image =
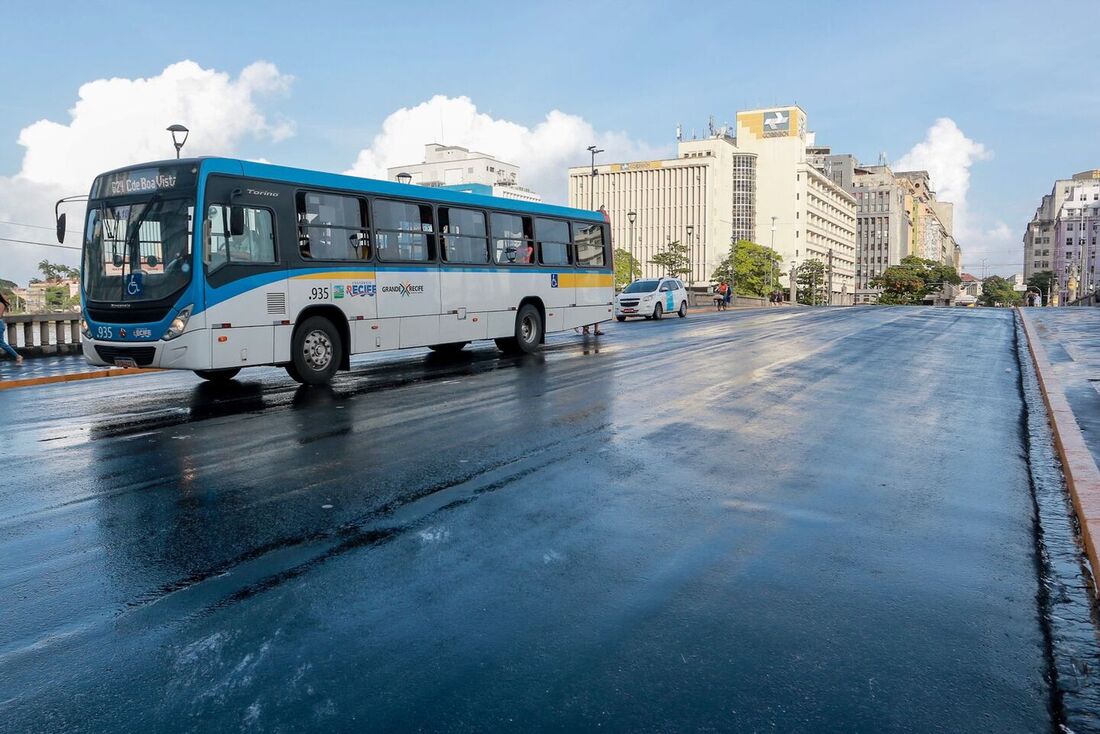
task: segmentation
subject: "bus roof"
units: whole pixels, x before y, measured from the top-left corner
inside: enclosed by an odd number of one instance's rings
[[[237,159],[218,157],[197,157],[179,160],[171,159],[132,165],[106,172],[102,175],[131,170],[161,166],[198,165],[203,173],[223,173],[279,182],[340,189],[377,195],[414,198],[430,202],[472,206],[539,215],[539,214],[599,222],[605,221],[603,213],[597,211],[469,193],[448,189],[420,186],[368,178],[303,169]]]

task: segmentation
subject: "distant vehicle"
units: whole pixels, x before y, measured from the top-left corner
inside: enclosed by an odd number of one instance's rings
[[[615,299],[615,318],[621,322],[630,317],[642,316],[646,319],[660,319],[666,313],[675,313],[682,318],[687,317],[688,297],[684,284],[676,278],[661,277],[663,278],[640,279],[629,284]]]
[[[93,364],[192,370],[206,380],[229,380],[247,365],[281,365],[297,381],[310,384],[327,383],[338,369],[348,369],[350,354],[414,347],[452,353],[477,339],[492,339],[506,352],[532,352],[544,341],[545,334],[606,321],[612,316],[613,284],[610,232],[604,213],[419,186],[303,170],[233,159],[202,158],[141,164],[108,172],[95,179],[88,200],[82,261],[83,354]],[[58,217],[58,236],[63,239],[64,213]]]

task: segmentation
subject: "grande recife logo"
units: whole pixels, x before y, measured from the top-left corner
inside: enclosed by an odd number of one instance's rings
[[[425,286],[421,284],[414,284],[408,282],[396,285],[390,285],[382,286],[381,293],[396,293],[404,297],[410,296],[416,294],[421,294],[425,291]]]

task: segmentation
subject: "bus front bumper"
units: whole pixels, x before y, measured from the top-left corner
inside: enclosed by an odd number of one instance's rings
[[[208,331],[200,329],[185,333],[170,341],[159,340],[155,341],[130,342],[100,340],[82,336],[81,342],[83,355],[90,364],[102,366],[119,366],[145,368],[178,369],[188,370],[209,369],[211,361]]]

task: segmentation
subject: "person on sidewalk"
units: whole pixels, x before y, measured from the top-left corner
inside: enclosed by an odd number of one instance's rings
[[[6,298],[0,292],[0,350],[6,353],[14,359],[17,365],[23,364],[23,357],[7,342],[5,337],[6,325],[2,318],[9,309],[10,305]]]
[[[730,284],[724,282],[723,285],[725,285],[724,298],[724,308],[727,309],[730,307],[733,293],[733,289]]]

